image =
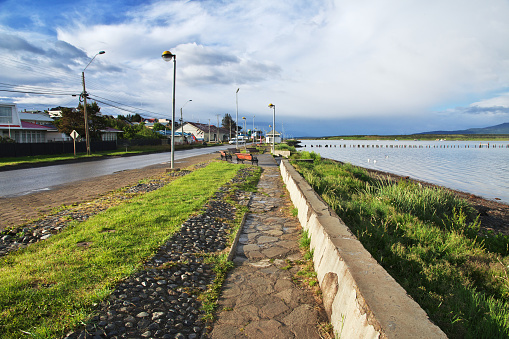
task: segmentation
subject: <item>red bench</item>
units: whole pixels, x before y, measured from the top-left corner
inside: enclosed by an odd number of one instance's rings
[[[232,155],[229,153],[224,151],[220,151],[221,156],[221,160],[223,160],[223,159],[227,161],[230,160],[231,162],[232,158]]]
[[[257,157],[256,157],[251,154],[243,153],[235,153],[236,157],[237,163],[239,163],[239,161],[243,163],[245,159],[246,160],[251,161],[251,164],[255,164],[254,163],[258,164],[258,160]]]

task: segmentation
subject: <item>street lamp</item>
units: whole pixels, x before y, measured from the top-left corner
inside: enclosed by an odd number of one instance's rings
[[[238,149],[238,93],[240,88],[238,88],[236,92],[236,139],[236,149]]]
[[[171,125],[172,129],[171,134],[171,169],[174,169],[174,130],[175,124],[174,126],[175,114],[175,96],[176,74],[176,55],[171,53],[170,51],[163,51],[162,56],[163,60],[168,62],[172,60],[173,58],[173,72],[174,70],[173,79],[173,90],[172,113],[172,120]]]
[[[246,118],[244,117],[242,117],[243,121],[244,134],[245,147],[247,147],[247,137],[246,122]]]
[[[256,135],[254,134],[253,133],[255,131],[254,122],[255,116],[253,116],[253,129],[252,129],[253,141],[254,143]]]
[[[182,106],[180,110],[181,116],[181,124],[182,140],[182,144],[184,144],[184,137],[183,120],[183,116],[182,111],[185,106],[188,102],[192,101],[191,99],[189,100]]]
[[[275,108],[276,106],[274,104],[270,103],[268,107],[273,109],[273,125],[272,123],[273,128],[273,132],[272,137],[273,137],[272,142],[273,140],[272,151],[273,155],[275,152]]]
[[[83,91],[81,95],[83,99],[84,105],[84,117],[85,127],[86,145],[87,155],[91,154],[90,146],[89,129],[88,123],[87,104],[87,94],[85,86],[85,71],[95,58],[96,56],[101,54],[105,54],[105,51],[101,51],[94,55],[94,56],[83,70],[82,73],[82,81]]]

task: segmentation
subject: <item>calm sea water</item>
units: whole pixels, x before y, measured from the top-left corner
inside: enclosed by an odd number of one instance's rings
[[[340,140],[334,141],[312,140],[301,140],[302,150],[313,151],[324,157],[367,168],[393,173],[436,184],[453,189],[475,194],[491,200],[497,199],[509,205],[509,141],[498,142],[422,141],[380,141]]]

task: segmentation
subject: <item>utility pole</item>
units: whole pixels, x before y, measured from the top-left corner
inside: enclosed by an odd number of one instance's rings
[[[209,123],[209,127],[208,125],[209,128],[208,129],[208,141],[210,144],[210,119],[208,119]]]
[[[238,93],[240,89],[239,87],[236,92],[236,131],[235,135],[236,139],[236,149],[238,149]]]
[[[232,140],[231,139],[231,124],[232,120],[230,116],[229,123],[229,132],[228,141]]]
[[[101,51],[94,55],[94,56],[83,70],[82,73],[82,80],[83,92],[81,96],[83,97],[84,105],[84,117],[85,127],[86,143],[87,155],[91,154],[90,146],[89,131],[88,123],[87,106],[87,95],[85,85],[85,71],[95,58],[98,55],[105,54],[105,51]]]
[[[86,143],[86,147],[87,155],[91,155],[90,145],[89,132],[89,128],[87,110],[87,95],[85,87],[85,74],[83,70],[82,74],[82,78],[83,92],[82,94],[84,106],[84,117],[85,129]]]
[[[217,131],[216,135],[216,139],[217,137],[216,141],[219,142],[219,118],[221,114],[216,114],[217,120],[216,133]]]

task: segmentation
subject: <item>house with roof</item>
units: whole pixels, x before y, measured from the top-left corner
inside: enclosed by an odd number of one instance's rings
[[[48,109],[48,114],[50,118],[54,118],[54,119],[62,117],[62,108],[64,107],[59,106],[59,107]]]
[[[281,143],[281,134],[278,132],[274,130],[272,130],[267,133],[265,142],[271,144],[273,143],[273,139],[275,144],[276,143]]]
[[[19,143],[39,143],[65,141],[73,141],[69,135],[59,132],[57,128],[53,125],[53,120],[49,115],[42,112],[18,112],[16,104],[8,103],[9,104],[0,103],[0,137],[9,138]],[[102,141],[116,141],[119,133],[123,133],[123,131],[117,130],[109,127],[101,131],[101,137]]]
[[[0,136],[3,138],[8,138],[14,140],[18,143],[37,143],[46,142],[47,133],[50,131],[57,131],[54,126],[45,125],[53,122],[52,119],[44,114],[24,112],[18,113],[16,104],[1,104],[0,106]]]
[[[193,135],[198,141],[211,142],[223,142],[228,141],[229,130],[224,128],[208,124],[197,123],[191,122],[186,122],[183,126],[184,133],[189,133]],[[182,127],[179,127],[178,130],[182,130]]]
[[[174,142],[177,144],[184,144],[182,143],[191,144],[197,142],[197,140],[192,133],[188,133],[184,132],[182,135],[181,128],[177,128],[175,129],[174,138]],[[164,136],[169,140],[171,139],[171,129],[167,129],[163,130],[160,130],[156,132]]]

